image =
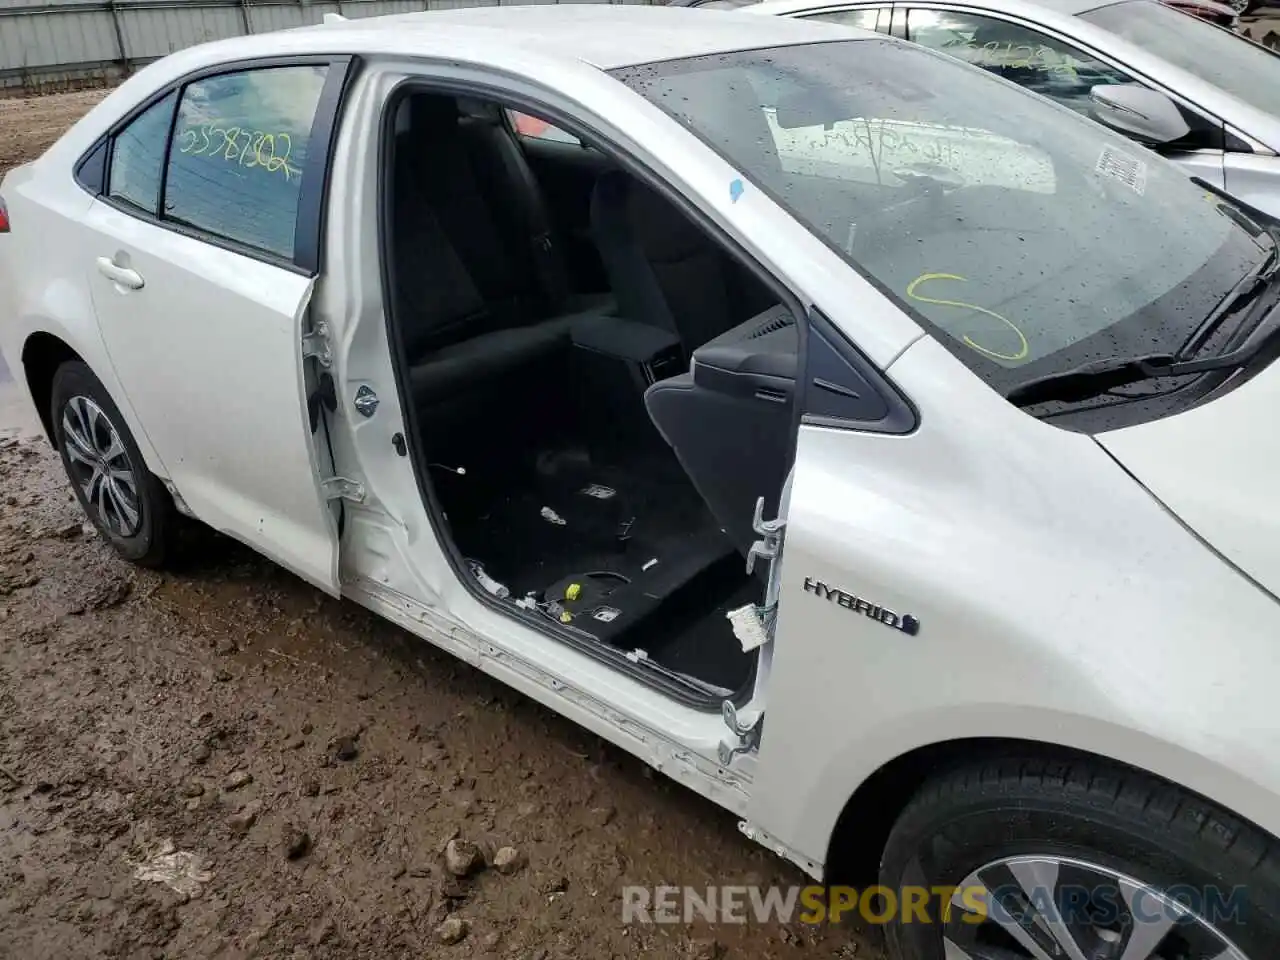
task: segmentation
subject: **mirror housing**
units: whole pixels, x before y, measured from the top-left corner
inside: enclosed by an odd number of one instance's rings
[[[1184,138],[1191,130],[1178,107],[1164,94],[1136,83],[1094,86],[1091,90],[1091,114],[1097,121],[1147,146],[1159,146]]]

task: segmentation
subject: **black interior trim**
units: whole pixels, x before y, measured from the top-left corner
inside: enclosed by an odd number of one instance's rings
[[[667,199],[713,238],[795,314],[800,331],[800,356],[806,346],[806,313],[798,298],[760,265],[715,223],[623,149],[553,106],[501,88],[481,83],[413,76],[400,81],[386,97],[379,132],[379,191],[378,222],[380,251],[387,251],[391,236],[393,147],[396,113],[403,99],[413,92],[479,98],[537,116],[578,137],[587,148],[602,151],[620,167]],[[409,362],[393,308],[391,291],[395,289],[393,257],[382,255],[381,260],[384,312],[402,416],[406,425],[415,478],[434,533],[458,580],[478,602],[638,679],[680,703],[708,712],[720,710],[722,700],[647,664],[629,660],[624,652],[558,627],[539,614],[516,608],[486,593],[476,581],[442,519],[442,508],[431,481],[427,454],[422,445],[418,413],[407,389]],[[753,688],[759,657],[751,659],[750,672],[742,688],[729,699],[739,705],[749,700]],[[790,448],[793,461],[800,406],[795,405]]]
[[[829,319],[816,305],[810,312],[809,321],[813,328],[807,361],[800,369],[805,382],[797,385],[803,424],[872,433],[903,435],[911,433],[919,426],[919,410]]]
[[[300,184],[295,226],[294,264],[313,275],[319,275],[323,256],[323,231],[329,193],[329,175],[336,146],[338,123],[349,84],[356,71],[356,57],[332,58],[318,103],[310,134],[308,153]],[[314,149],[316,144],[324,144],[321,152]]]
[[[108,148],[108,139],[105,137],[98,140],[96,144],[81,157],[74,168],[74,176],[77,183],[84,189],[96,197],[105,191]]]

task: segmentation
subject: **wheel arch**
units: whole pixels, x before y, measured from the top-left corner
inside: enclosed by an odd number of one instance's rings
[[[917,747],[884,763],[860,784],[841,810],[829,839],[825,859],[824,882],[866,886],[878,883],[879,864],[892,827],[913,797],[927,781],[956,766],[981,763],[1005,757],[1033,753],[1039,757],[1065,762],[1094,762],[1114,767],[1119,765],[1174,786],[1220,808],[1265,835],[1274,837],[1273,833],[1220,800],[1141,765],[1085,749],[1030,739],[974,737],[943,741]]]
[[[57,335],[43,331],[39,331],[30,335],[23,344],[21,359],[28,389],[46,436],[51,445],[54,441],[51,405],[52,388],[55,372],[64,362],[75,361],[85,362],[82,356]]]
[[[26,384],[46,437],[52,446],[54,441],[51,405],[53,379],[59,366],[68,361],[78,361],[86,365],[102,385],[118,408],[149,470],[163,480],[168,474],[137,417],[105,354],[101,350],[91,351],[76,348],[71,339],[49,329],[34,329],[23,339],[20,357]]]

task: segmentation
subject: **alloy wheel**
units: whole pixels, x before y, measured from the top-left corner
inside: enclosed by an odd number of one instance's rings
[[[995,861],[970,874],[953,896],[951,915],[945,919],[944,960],[1249,960],[1216,925],[1229,917],[1241,921],[1230,890],[1208,891],[1175,888],[1165,893],[1106,867],[1065,858],[1022,856]]]
[[[96,513],[103,528],[116,536],[128,538],[137,534],[142,524],[142,511],[137,474],[117,429],[95,400],[78,394],[69,399],[62,410],[62,444],[71,478],[83,495],[86,505]]]

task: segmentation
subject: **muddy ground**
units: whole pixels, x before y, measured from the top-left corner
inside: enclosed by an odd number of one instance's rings
[[[0,958],[467,957],[607,960],[614,957],[878,957],[874,935],[799,926],[627,927],[620,922],[623,885],[803,884],[803,875],[740,837],[732,817],[541,707],[351,604],[334,601],[243,547],[204,530],[190,531],[179,571],[158,575],[122,563],[85,526],[52,450],[30,434],[32,419],[2,369],[0,411],[19,420],[0,420]],[[0,102],[0,166],[28,159],[101,93]],[[453,837],[517,851],[514,874],[487,865],[461,881],[446,870],[444,850]],[[460,929],[448,916],[467,922],[460,943],[441,942]]]
[[[238,544],[201,529],[188,534],[182,570],[159,575],[124,564],[84,525],[54,455],[42,440],[0,440],[0,843],[0,955],[7,958],[154,957],[472,957],[523,958],[876,956],[853,932],[804,928],[624,927],[620,918],[624,884],[803,883],[802,875],[741,838],[731,817],[584,731],[353,605],[332,600]],[[479,843],[483,852],[513,846],[521,869],[506,876],[491,865],[460,881],[445,870],[444,846],[454,836]],[[175,868],[184,890],[136,877],[148,865]],[[452,915],[470,926],[461,943],[442,945],[440,925]]]

